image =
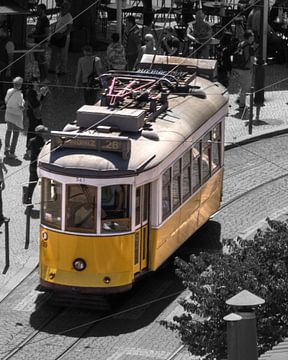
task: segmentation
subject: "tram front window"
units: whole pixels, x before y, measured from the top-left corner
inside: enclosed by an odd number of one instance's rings
[[[47,178],[43,178],[42,183],[41,190],[42,188],[41,197],[41,220],[43,224],[56,228],[61,228],[62,206],[62,184],[56,181]]]
[[[130,210],[130,185],[113,185],[109,186],[102,187],[101,196],[101,233],[113,233],[124,232],[129,231],[131,227]]]
[[[89,186],[80,184],[67,185],[66,200],[66,230],[71,231],[89,232],[96,233],[96,211],[97,188],[93,186]]]

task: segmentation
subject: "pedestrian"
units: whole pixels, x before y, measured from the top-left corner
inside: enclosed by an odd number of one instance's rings
[[[126,62],[125,51],[124,46],[121,44],[119,40],[120,38],[118,33],[113,33],[111,37],[112,38],[112,42],[108,45],[107,50],[107,59],[108,69],[111,70],[125,70],[126,66]]]
[[[156,54],[157,48],[156,50],[156,45],[155,40],[152,34],[149,33],[145,35],[144,40],[145,44],[142,46],[141,47],[134,65],[134,69],[138,69],[137,68],[141,62],[141,60],[144,54],[152,54],[152,55]]]
[[[57,73],[59,76],[66,75],[67,71],[68,52],[70,43],[70,34],[72,27],[73,23],[73,19],[70,10],[70,3],[65,1],[64,1],[60,8],[60,16],[56,24],[55,33],[50,37],[51,54],[50,67],[48,72],[53,74]]]
[[[99,77],[102,72],[102,64],[101,59],[93,54],[93,50],[90,45],[86,45],[82,48],[83,56],[79,58],[77,66],[77,71],[75,81],[75,91],[77,91],[78,87],[81,86],[83,87],[83,92],[85,104],[90,105],[94,105],[97,99],[97,92],[94,88],[90,87],[89,80],[90,77]]]
[[[6,219],[3,214],[3,205],[2,196],[2,192],[5,188],[4,174],[3,172],[4,170],[6,174],[7,173],[7,169],[4,163],[3,158],[0,154],[0,227]],[[0,151],[2,147],[2,142],[0,138]]]
[[[246,107],[246,94],[250,89],[252,81],[253,74],[254,52],[254,35],[252,30],[246,30],[244,34],[244,40],[239,43],[237,51],[243,59],[240,67],[236,68],[234,72],[237,72],[240,85],[240,93],[237,101],[239,104],[239,109],[242,110]],[[235,52],[233,56],[235,58]]]
[[[232,56],[232,33],[228,32],[224,32],[219,44],[216,49],[217,59],[217,67],[218,81],[227,88],[229,84],[229,81],[232,69],[231,54]]]
[[[5,120],[7,124],[7,128],[5,136],[5,148],[4,152],[6,157],[12,159],[16,159],[15,151],[20,131],[23,130],[23,114],[25,102],[23,96],[21,89],[24,80],[20,77],[13,78],[13,88],[8,89],[5,99],[6,107],[5,116]],[[13,133],[12,142],[10,143],[12,133]]]
[[[47,78],[48,74],[47,53],[47,49],[48,39],[50,30],[50,24],[48,19],[46,15],[46,6],[43,4],[39,4],[37,7],[37,14],[38,16],[35,31],[28,35],[28,37],[33,38],[36,44],[40,45],[35,49],[40,51],[34,53],[34,57],[38,64],[40,75],[40,81],[44,83],[49,83]]]
[[[27,90],[26,95],[27,109],[28,125],[26,141],[26,152],[24,157],[27,161],[30,157],[30,153],[28,148],[30,140],[34,135],[34,130],[37,126],[42,124],[42,104],[45,97],[47,95],[48,89],[47,87],[41,87],[40,89],[40,84],[38,78],[32,78]]]
[[[180,46],[180,42],[178,38],[173,34],[173,30],[170,28],[164,29],[164,33],[160,44],[161,48],[164,53],[164,55],[171,56],[178,56],[179,54]]]
[[[126,28],[125,28],[123,44],[125,51],[127,63],[127,70],[133,70],[136,61],[141,47],[141,33],[139,28],[136,24],[135,17],[131,15],[130,15],[126,17]]]
[[[191,42],[193,46],[193,54],[196,53],[198,58],[208,58],[210,49],[209,42],[212,36],[212,28],[210,24],[203,19],[205,19],[205,15],[202,9],[198,9],[196,13],[195,21],[188,23],[188,25],[186,34],[188,38]]]
[[[0,106],[5,108],[5,103],[4,99],[8,87],[7,84],[8,81],[11,81],[12,72],[11,65],[14,58],[14,54],[15,46],[13,42],[9,37],[7,28],[5,26],[1,26],[0,29]]]
[[[41,125],[36,126],[34,130],[34,137],[30,139],[28,147],[31,153],[31,156],[29,170],[29,183],[27,191],[24,200],[24,204],[31,204],[32,200],[33,193],[38,181],[37,166],[37,162],[38,156],[41,150],[45,143],[44,137],[49,134],[48,133],[48,128],[41,124]]]

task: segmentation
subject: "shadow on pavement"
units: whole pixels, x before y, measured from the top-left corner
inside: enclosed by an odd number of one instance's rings
[[[172,303],[185,290],[183,285],[175,274],[175,267],[174,262],[175,256],[181,257],[185,260],[189,260],[190,255],[204,251],[221,251],[222,245],[220,240],[221,236],[221,225],[217,222],[213,221],[209,221],[180,247],[160,269],[135,284],[132,290],[124,294],[109,298],[112,304],[112,310],[106,311],[97,308],[93,309],[77,308],[68,308],[67,315],[61,315],[61,319],[57,319],[45,329],[40,330],[50,334],[61,334],[72,337],[80,335],[87,324],[95,321],[95,326],[84,336],[89,337],[94,337],[115,336],[133,332],[153,324],[160,315],[163,319],[163,311],[173,304],[173,308],[170,312],[178,305]],[[33,328],[37,329],[42,325],[38,318],[43,318],[43,311],[51,312],[52,306],[46,303],[42,306],[45,294],[40,294],[36,300],[37,308],[31,315],[30,319],[30,323]]]
[[[4,159],[4,163],[12,167],[20,166],[22,163],[22,161],[16,158],[17,159],[10,159],[6,157]]]

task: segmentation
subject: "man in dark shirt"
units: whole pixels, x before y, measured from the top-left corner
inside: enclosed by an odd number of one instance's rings
[[[30,139],[29,145],[29,149],[31,152],[31,159],[29,169],[30,174],[29,179],[29,183],[26,196],[24,200],[25,205],[26,204],[31,204],[32,200],[33,193],[38,181],[37,166],[37,159],[40,152],[45,142],[43,136],[48,133],[48,128],[43,125],[38,125],[35,129],[35,135],[34,137]]]
[[[43,4],[39,4],[37,7],[37,14],[38,16],[35,31],[28,36],[34,38],[35,43],[40,45],[35,49],[39,51],[34,53],[35,60],[39,63],[38,64],[40,74],[40,78],[41,82],[48,83],[47,76],[48,72],[47,55],[46,57],[48,39],[50,30],[50,24],[48,19],[46,15],[46,6]]]
[[[139,27],[136,24],[135,17],[131,15],[130,15],[126,17],[126,28],[124,33],[123,44],[125,50],[127,63],[127,67],[128,71],[133,69],[137,59],[139,53],[141,48],[141,36]]]

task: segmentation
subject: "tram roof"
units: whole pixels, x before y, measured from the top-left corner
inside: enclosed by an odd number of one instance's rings
[[[57,149],[52,151],[51,140],[44,146],[39,157],[39,167],[55,173],[73,176],[94,177],[132,176],[140,172],[145,171],[157,166],[166,159],[180,146],[184,144],[186,140],[192,136],[192,142],[196,141],[198,131],[210,125],[209,121],[222,107],[224,116],[227,109],[228,97],[222,94],[225,90],[220,84],[212,82],[202,77],[197,77],[191,82],[205,91],[207,97],[203,98],[187,94],[177,94],[173,93],[168,95],[168,108],[153,121],[149,123],[149,129],[136,132],[112,132],[107,134],[94,130],[81,131],[81,136],[87,135],[95,139],[101,138],[114,139],[128,139],[131,154],[126,158],[120,152],[108,151],[101,151],[90,148],[82,148],[61,146]],[[80,131],[72,128],[71,135],[76,139]]]

